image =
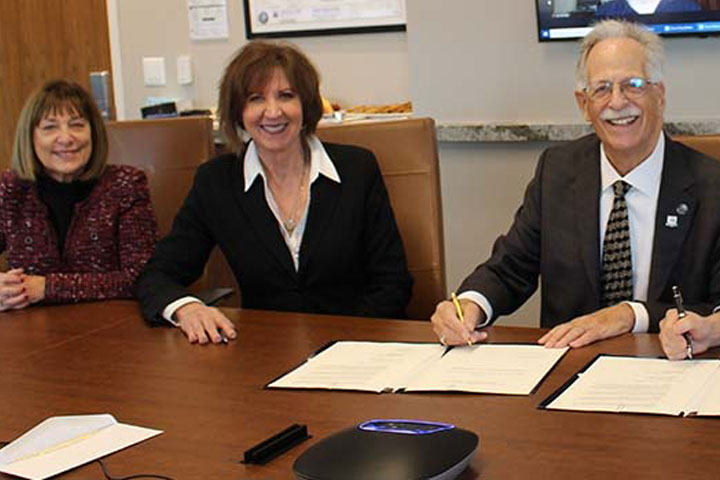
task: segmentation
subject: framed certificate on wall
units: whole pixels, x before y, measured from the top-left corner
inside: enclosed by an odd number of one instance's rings
[[[405,31],[406,20],[405,0],[243,0],[247,38],[305,36],[388,31]]]

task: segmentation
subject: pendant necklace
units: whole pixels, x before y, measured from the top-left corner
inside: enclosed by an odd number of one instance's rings
[[[297,221],[298,211],[300,206],[302,202],[306,174],[308,170],[306,162],[303,167],[303,172],[301,177],[300,184],[298,189],[298,193],[295,200],[294,206],[289,217],[283,220],[283,226],[290,236],[297,226]]]

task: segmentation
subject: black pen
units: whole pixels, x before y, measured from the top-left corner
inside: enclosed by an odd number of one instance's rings
[[[672,288],[674,301],[675,301],[677,312],[678,310],[678,317],[683,318],[687,315],[683,304],[683,300],[682,295],[678,286],[673,286]],[[692,340],[689,332],[684,332],[683,336],[686,342],[686,355],[688,359],[693,359],[693,355]]]

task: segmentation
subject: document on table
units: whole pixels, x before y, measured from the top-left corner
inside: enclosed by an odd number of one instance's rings
[[[342,341],[334,344],[309,359],[299,367],[269,384],[268,388],[334,389],[381,392],[414,391],[450,391],[526,395],[530,393],[568,349],[547,349],[539,345],[497,344],[480,344],[469,347],[457,347],[450,349],[437,344],[424,343],[374,342]]]
[[[39,480],[51,477],[160,434],[163,431],[119,423],[110,414],[51,417],[42,422],[0,450],[0,472],[6,473],[31,480]]]
[[[414,376],[405,387],[405,391],[463,391],[467,392],[524,395],[529,395],[561,357],[566,353],[567,349],[549,349],[539,345],[499,344],[481,344],[473,347],[452,348],[439,362],[434,363],[421,375]]]
[[[578,373],[573,381],[547,399],[541,406],[548,409],[626,413],[640,413],[674,415],[720,415],[720,360],[671,361],[664,359],[599,355],[585,370]]]

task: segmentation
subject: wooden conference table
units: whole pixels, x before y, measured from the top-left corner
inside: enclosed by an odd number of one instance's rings
[[[238,325],[239,340],[223,346],[191,346],[179,331],[168,328],[150,328],[144,324],[134,301],[117,301],[70,306],[39,307],[0,315],[0,440],[11,440],[47,417],[66,414],[111,413],[121,422],[161,429],[166,433],[106,458],[111,475],[120,476],[141,473],[157,473],[180,479],[292,479],[292,465],[297,456],[316,441],[336,431],[372,418],[409,418],[449,422],[478,433],[481,447],[462,479],[669,478],[718,478],[720,467],[720,419],[679,418],[645,415],[562,412],[538,410],[537,405],[598,353],[644,355],[661,353],[655,335],[627,335],[568,353],[531,396],[503,396],[450,393],[440,394],[381,394],[329,391],[265,390],[263,386],[329,341],[342,339],[434,341],[428,323],[235,310],[225,311]],[[238,464],[244,450],[293,423],[306,424],[313,438],[262,467]],[[541,330],[495,327],[490,330],[490,342],[525,342],[537,339]],[[103,479],[96,462],[60,476],[69,479]],[[719,357],[717,348],[706,356]]]

